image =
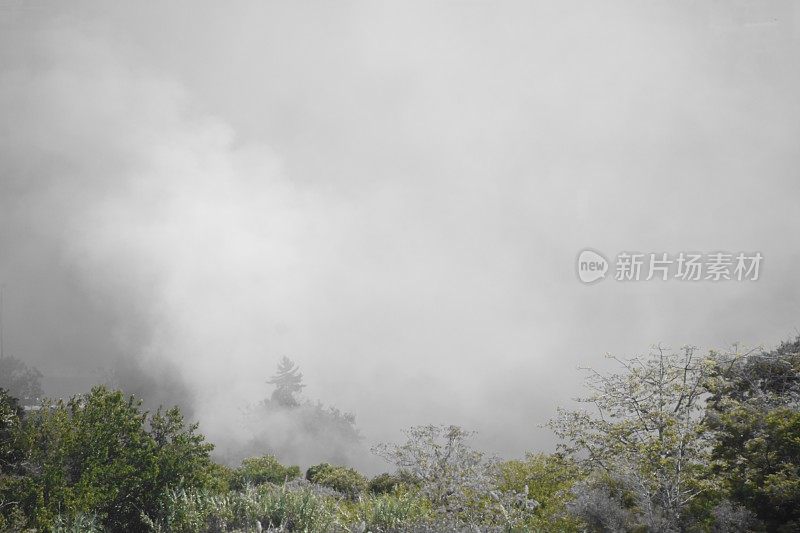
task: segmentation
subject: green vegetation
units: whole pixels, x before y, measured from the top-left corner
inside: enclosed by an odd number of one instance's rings
[[[354,469],[348,467],[342,466],[331,465],[327,463],[324,463],[311,467],[307,470],[306,479],[311,482],[330,488],[347,496],[354,498],[358,496],[366,490],[368,483],[366,478]]]
[[[243,461],[240,467],[233,472],[232,477],[232,487],[236,489],[241,489],[248,485],[261,485],[267,483],[280,484],[294,479],[300,476],[300,468],[297,466],[283,466],[273,455],[266,455],[261,457],[248,458]]]
[[[324,462],[310,467],[303,478],[299,467],[283,465],[275,455],[251,456],[234,469],[212,462],[212,447],[177,408],[146,413],[138,400],[102,386],[66,401],[43,401],[35,408],[25,408],[11,392],[0,387],[0,531],[81,532],[106,531],[206,532],[265,531],[348,532],[534,531],[707,532],[764,531],[800,531],[800,339],[768,352],[699,354],[691,347],[675,353],[658,347],[645,356],[627,360],[611,358],[621,366],[617,374],[587,370],[591,394],[582,400],[591,410],[561,410],[550,426],[562,440],[557,454],[534,453],[519,460],[497,461],[471,447],[472,434],[456,426],[419,426],[406,430],[404,443],[376,445],[374,451],[394,466],[394,471],[368,479],[353,468]],[[296,367],[283,361],[283,373],[273,379],[282,390],[280,401],[294,400],[302,385]]]
[[[523,460],[513,460],[500,463],[497,469],[497,488],[504,492],[513,492],[526,495],[527,499],[537,503],[527,520],[528,525],[537,530],[571,531],[578,530],[581,522],[567,512],[567,504],[571,499],[570,489],[583,478],[583,474],[577,464],[570,459],[558,454],[539,454],[530,454]]]
[[[368,491],[373,494],[389,494],[397,490],[401,485],[403,479],[399,476],[387,473],[383,473],[376,476],[369,481],[368,486]]]
[[[720,361],[713,367],[713,377],[709,389],[713,396],[709,400],[707,427],[714,432],[712,463],[714,477],[720,481],[723,491],[734,502],[753,512],[772,531],[800,531],[800,411],[797,404],[800,399],[800,337],[793,342],[783,344],[773,352],[756,354],[729,361]]]
[[[249,486],[242,490],[220,493],[199,489],[169,491],[162,500],[162,508],[157,519],[145,519],[146,524],[152,531],[178,533],[229,531],[256,531],[259,524],[264,528],[280,528],[287,531],[327,531],[331,529],[336,517],[335,501],[316,495],[310,488],[292,488],[266,484],[259,486]]]
[[[4,462],[0,485],[0,498],[4,518],[8,521],[23,514],[31,527],[47,530],[57,524],[64,529],[64,516],[70,524],[80,516],[93,516],[109,530],[124,530],[142,526],[141,515],[153,512],[167,489],[175,486],[201,487],[211,482],[212,464],[209,455],[212,448],[196,431],[196,426],[186,426],[179,411],[175,409],[149,417],[133,398],[125,398],[121,392],[98,387],[86,395],[77,396],[67,402],[43,403],[41,409],[32,411],[20,419],[18,413],[9,418],[11,434],[2,445],[17,460]]]

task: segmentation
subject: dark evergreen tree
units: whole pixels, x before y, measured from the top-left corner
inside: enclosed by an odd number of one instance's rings
[[[302,382],[303,376],[299,371],[299,367],[289,358],[285,356],[281,359],[278,365],[277,373],[270,378],[267,383],[274,385],[275,389],[270,398],[279,405],[287,407],[295,407],[299,405],[299,401],[297,396],[305,386]]]

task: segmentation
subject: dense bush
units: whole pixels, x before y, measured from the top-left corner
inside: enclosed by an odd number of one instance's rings
[[[554,528],[560,531],[576,531],[580,523],[567,513],[567,504],[572,498],[570,490],[583,476],[579,467],[570,459],[557,454],[530,454],[523,460],[514,460],[502,462],[497,465],[496,481],[498,489],[505,492],[513,492],[519,494],[525,494],[528,499],[536,503],[534,510],[527,519],[527,524],[534,529]]]
[[[215,476],[219,473],[219,469],[209,460],[209,454],[213,449],[213,445],[206,443],[204,436],[196,432],[198,425],[194,424],[187,428],[180,410],[176,406],[163,413],[160,408],[150,420],[150,436],[154,442],[158,469],[157,486],[162,487],[178,485],[192,487],[206,487],[218,482]]]
[[[232,477],[232,487],[239,490],[247,485],[260,485],[266,483],[281,484],[296,478],[300,476],[300,468],[297,466],[283,466],[273,455],[265,455],[265,456],[249,458],[243,460],[241,466],[234,471]]]
[[[74,398],[68,402],[60,401],[52,406],[47,406],[29,415],[22,427],[22,435],[28,452],[29,478],[33,481],[37,497],[44,506],[37,508],[36,525],[46,527],[61,513],[72,515],[94,511],[101,515],[109,528],[121,530],[133,524],[138,524],[140,510],[152,507],[153,497],[157,496],[158,464],[154,442],[145,429],[146,415],[140,412],[134,399],[125,399],[122,394],[97,387],[88,395]]]
[[[402,482],[402,478],[400,476],[387,473],[383,473],[376,476],[371,479],[368,484],[368,491],[373,494],[388,494],[396,491]]]
[[[23,412],[16,398],[11,396],[5,389],[0,388],[0,472],[6,472],[21,459],[21,451],[18,446],[15,446],[13,441],[21,419]]]
[[[28,521],[25,511],[36,506],[36,494],[30,480],[23,475],[25,470],[23,466],[25,451],[18,441],[23,411],[17,399],[13,397],[4,389],[0,388],[0,531],[15,531],[22,530]]]
[[[711,381],[707,426],[713,435],[713,457],[714,475],[721,483],[732,501],[752,511],[771,529],[800,530],[800,408],[800,336],[792,342],[783,343],[777,349],[717,362]]]
[[[335,490],[349,497],[355,497],[366,490],[367,486],[367,479],[354,469],[343,466],[331,465],[327,463],[323,463],[310,467],[306,473],[306,479],[312,482]]]
[[[4,505],[2,514],[8,518],[15,508],[24,513],[30,526],[48,530],[59,520],[62,528],[83,516],[95,515],[108,531],[128,531],[142,527],[142,514],[153,513],[168,488],[178,486],[203,486],[210,481],[212,466],[209,456],[212,446],[195,432],[196,426],[186,427],[179,411],[175,410],[149,418],[140,408],[139,402],[120,393],[98,386],[91,393],[64,401],[43,404],[41,409],[32,411],[17,425],[12,439],[15,452],[24,455],[24,460],[4,468],[1,501],[15,501],[15,505]]]

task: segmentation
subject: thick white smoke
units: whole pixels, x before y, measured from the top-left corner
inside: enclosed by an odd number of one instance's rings
[[[798,116],[795,12],[788,2],[748,11],[722,4],[564,5],[445,3],[320,7],[325,17],[295,5],[252,3],[222,8],[195,2],[158,7],[62,4],[24,13],[0,32],[0,273],[7,285],[8,347],[39,366],[59,393],[86,389],[86,373],[115,370],[120,382],[156,403],[177,401],[190,406],[212,440],[227,445],[249,441],[239,410],[270,394],[265,381],[282,355],[292,357],[305,372],[308,395],[354,413],[368,443],[393,437],[412,423],[456,423],[478,430],[486,448],[508,455],[547,447],[553,439],[537,426],[580,389],[576,363],[600,363],[606,350],[628,355],[658,341],[720,347],[731,341],[776,342],[793,331],[797,314],[796,247],[787,236],[796,230]],[[763,277],[754,284],[601,283],[588,288],[575,280],[574,256],[588,246],[603,252],[761,251],[765,258]]]

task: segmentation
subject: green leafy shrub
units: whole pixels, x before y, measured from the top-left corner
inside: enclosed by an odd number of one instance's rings
[[[233,486],[235,482],[235,474],[236,470],[222,464],[216,463],[212,463],[209,468],[208,473],[208,478],[207,487],[210,491],[221,493],[228,492]]]
[[[199,424],[186,425],[179,408],[175,407],[163,412],[160,408],[150,420],[150,435],[154,442],[157,467],[158,467],[157,486],[162,487],[178,484],[191,487],[207,487],[215,481],[214,477],[217,467],[210,461],[209,454],[213,449],[213,445],[206,443],[203,435],[196,433]]]
[[[254,485],[260,485],[266,483],[280,484],[294,479],[300,476],[300,470],[298,466],[283,466],[273,455],[265,455],[263,456],[244,459],[240,467],[236,469],[233,473],[232,487],[238,489],[242,488],[249,484]]]
[[[373,494],[386,494],[395,492],[402,482],[401,477],[387,473],[383,473],[376,476],[369,481],[368,486],[369,492]]]
[[[23,460],[25,455],[24,450],[17,438],[23,412],[16,398],[12,396],[4,389],[0,388],[0,531],[22,529],[26,522],[24,509],[35,506],[36,495],[27,479],[23,475],[25,470]]]
[[[548,525],[560,531],[576,530],[579,522],[566,513],[566,504],[572,497],[570,490],[583,476],[577,465],[570,459],[557,454],[528,454],[524,460],[513,460],[502,462],[497,465],[496,481],[497,487],[500,491],[526,495],[528,500],[537,502],[528,521],[529,526],[539,528]]]
[[[306,473],[306,479],[314,483],[328,487],[337,491],[350,497],[356,497],[367,489],[367,480],[364,476],[354,469],[345,466],[331,465],[327,463],[323,463],[310,467]]]
[[[44,495],[41,488],[30,475],[23,475],[24,469],[18,466],[12,469],[18,473],[6,471],[0,473],[0,531],[24,531],[29,526],[33,526],[38,523],[43,523],[49,517],[44,507]]]
[[[323,471],[330,469],[332,465],[328,463],[322,463],[315,465],[311,466],[306,470],[305,479],[312,482],[315,482],[315,479],[319,477]]]
[[[67,402],[60,401],[51,407],[42,409],[29,416],[23,428],[24,435],[30,444],[31,462],[35,466],[32,476],[44,496],[44,509],[39,510],[40,526],[45,526],[59,514],[64,513],[69,516],[92,512],[99,514],[107,527],[113,530],[122,530],[139,524],[140,510],[150,508],[157,493],[158,465],[154,443],[144,428],[146,415],[138,409],[139,404],[132,399],[126,399],[122,394],[99,387],[86,396],[78,396]]]
[[[714,472],[728,493],[731,503],[743,506],[762,520],[768,530],[783,531],[800,530],[800,411],[797,406],[800,395],[800,336],[793,341],[783,343],[772,351],[750,354],[718,361],[711,380],[711,396],[708,401],[706,425],[713,437],[712,455]]]
[[[88,394],[74,397],[67,402],[43,403],[41,409],[30,411],[15,430],[14,441],[26,454],[26,460],[17,470],[13,485],[23,497],[17,499],[29,521],[28,526],[43,530],[53,529],[60,515],[66,520],[79,520],[75,517],[95,515],[106,531],[142,530],[142,515],[154,513],[167,489],[174,486],[201,487],[210,482],[212,465],[209,455],[212,448],[196,431],[196,426],[187,427],[177,409],[155,415],[149,421],[147,413],[140,410],[141,402],[102,387],[96,387]]]
[[[7,505],[2,514],[0,514],[0,531],[9,532],[24,531],[28,521],[21,508],[15,505]]]

